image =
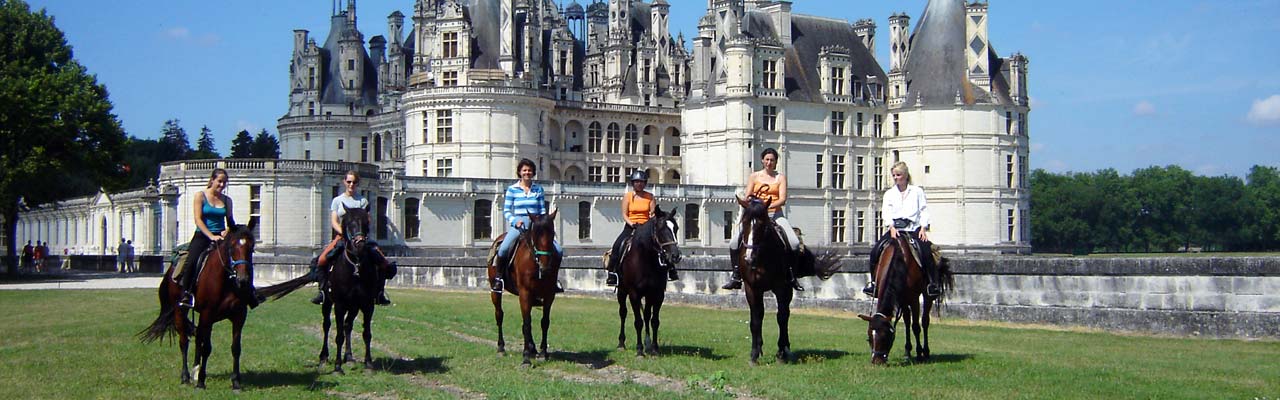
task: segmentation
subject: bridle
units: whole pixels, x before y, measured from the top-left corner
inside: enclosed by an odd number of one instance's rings
[[[667,249],[668,246],[674,246],[678,244],[674,232],[669,229],[671,228],[664,223],[669,219],[667,217],[660,220],[655,220],[655,223],[661,226],[661,228],[656,227],[653,230],[652,239],[657,245],[659,266],[667,267],[673,264],[670,253]],[[671,232],[671,240],[667,241],[663,241],[660,237],[659,232],[665,229],[667,232]]]

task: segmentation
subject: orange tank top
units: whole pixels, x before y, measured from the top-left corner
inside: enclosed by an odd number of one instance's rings
[[[627,221],[634,224],[642,224],[648,221],[650,217],[649,214],[653,201],[653,197],[652,193],[646,192],[641,192],[640,194],[628,193],[627,196],[632,196],[625,216]]]
[[[781,196],[780,193],[780,186],[777,182],[770,184],[756,181],[752,184],[755,186],[751,189],[751,193],[762,200],[767,200],[775,204]],[[769,210],[771,214],[776,212],[781,208],[771,203]]]

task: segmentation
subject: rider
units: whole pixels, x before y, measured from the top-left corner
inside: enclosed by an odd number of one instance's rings
[[[644,190],[647,184],[647,172],[637,169],[628,177],[632,189],[624,193],[622,201],[622,213],[626,221],[622,231],[613,244],[608,264],[606,266],[607,275],[606,286],[616,286],[618,282],[617,268],[622,256],[622,246],[633,234],[636,228],[645,223],[653,217],[655,212],[656,202],[653,194]],[[674,264],[668,270],[668,280],[673,281],[678,279],[677,273]]]
[[[343,183],[346,191],[333,199],[330,207],[331,213],[330,224],[335,233],[334,237],[321,253],[319,257],[312,260],[312,270],[317,272],[319,283],[319,292],[310,301],[315,304],[322,304],[328,285],[327,277],[330,267],[328,261],[333,258],[345,243],[343,227],[341,223],[341,218],[346,212],[347,207],[353,209],[358,208],[365,209],[369,208],[368,200],[357,191],[360,178],[357,171],[350,170],[345,173]],[[390,268],[390,264],[381,250],[374,241],[369,241],[367,245],[372,246],[375,251],[370,253],[375,259],[373,264],[379,266],[376,271]],[[384,285],[375,300],[376,305],[386,305],[391,304],[391,300],[387,297]]]
[[[179,307],[194,308],[194,299],[192,287],[199,272],[196,265],[201,255],[215,242],[225,239],[231,227],[235,226],[233,215],[231,198],[223,193],[228,183],[228,174],[223,168],[216,168],[212,172],[205,188],[195,193],[192,202],[195,231],[188,245],[188,256],[185,260],[181,275],[178,279],[183,290],[179,303]],[[251,287],[251,295],[247,300],[249,307],[256,307],[260,302],[255,289]]]
[[[784,213],[782,207],[787,201],[787,181],[785,175],[776,171],[776,167],[779,156],[776,150],[772,148],[766,148],[761,154],[762,168],[749,176],[745,192],[761,200],[769,200],[769,215],[785,236],[788,247],[793,251],[799,251],[800,242]],[[740,239],[741,229],[735,229],[730,244],[731,253],[730,258],[732,273],[730,282],[722,286],[723,290],[740,289],[742,285],[742,279],[738,270],[738,259],[734,257],[741,245]],[[796,278],[794,271],[791,271],[792,286],[798,291],[804,290]],[[753,250],[749,242],[746,251],[746,259],[751,260],[753,256]],[[739,193],[739,199],[743,200]]]
[[[544,215],[548,213],[543,187],[533,182],[537,167],[531,160],[524,158],[518,162],[517,169],[518,181],[507,188],[503,208],[503,213],[508,225],[506,235],[498,248],[495,267],[500,270],[510,262],[510,257],[517,239],[522,231],[529,228],[531,224],[530,215]],[[553,241],[556,253],[562,256],[563,251],[558,241]],[[556,286],[556,292],[564,292],[558,280]],[[492,286],[497,286],[498,282],[491,282]]]
[[[920,263],[929,282],[926,288],[926,296],[936,297],[941,294],[931,249],[932,245],[928,237],[931,217],[928,211],[925,193],[920,187],[913,185],[907,164],[903,162],[896,162],[891,169],[894,186],[884,192],[883,199],[882,214],[884,218],[884,224],[888,229],[873,248],[870,258],[871,277],[863,292],[869,296],[874,296],[876,286],[874,267],[877,263],[879,255],[890,240],[895,240],[904,233],[917,242],[920,250]]]

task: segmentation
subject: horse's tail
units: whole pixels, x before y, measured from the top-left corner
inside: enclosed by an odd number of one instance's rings
[[[835,251],[831,250],[822,251],[820,255],[816,255],[809,249],[807,248],[799,254],[796,271],[797,277],[816,276],[823,280],[829,279],[833,275],[840,269],[839,263],[842,259]]]
[[[318,281],[318,277],[317,273],[313,271],[301,276],[285,282],[259,289],[258,292],[261,296],[277,300],[287,295],[308,284]]]
[[[938,307],[938,313],[940,316],[941,307],[944,302],[945,297],[954,289],[954,274],[951,268],[948,257],[940,257],[936,267],[938,270],[939,283],[941,287],[941,295],[935,299],[935,303]]]
[[[158,294],[160,306],[160,311],[158,317],[146,328],[136,334],[139,340],[143,343],[151,343],[177,333],[175,322],[176,303],[170,301],[167,290],[170,283],[167,274],[162,279],[162,283],[159,287]]]

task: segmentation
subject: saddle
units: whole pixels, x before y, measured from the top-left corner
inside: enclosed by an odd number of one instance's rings
[[[171,259],[170,272],[169,276],[172,282],[176,284],[180,283],[179,277],[183,275],[186,271],[184,271],[187,259],[191,256],[186,243],[174,249],[174,254]],[[199,276],[208,258],[213,252],[217,246],[212,243],[199,255],[195,267],[195,271],[190,271],[195,274],[193,282],[193,289],[198,286]]]

